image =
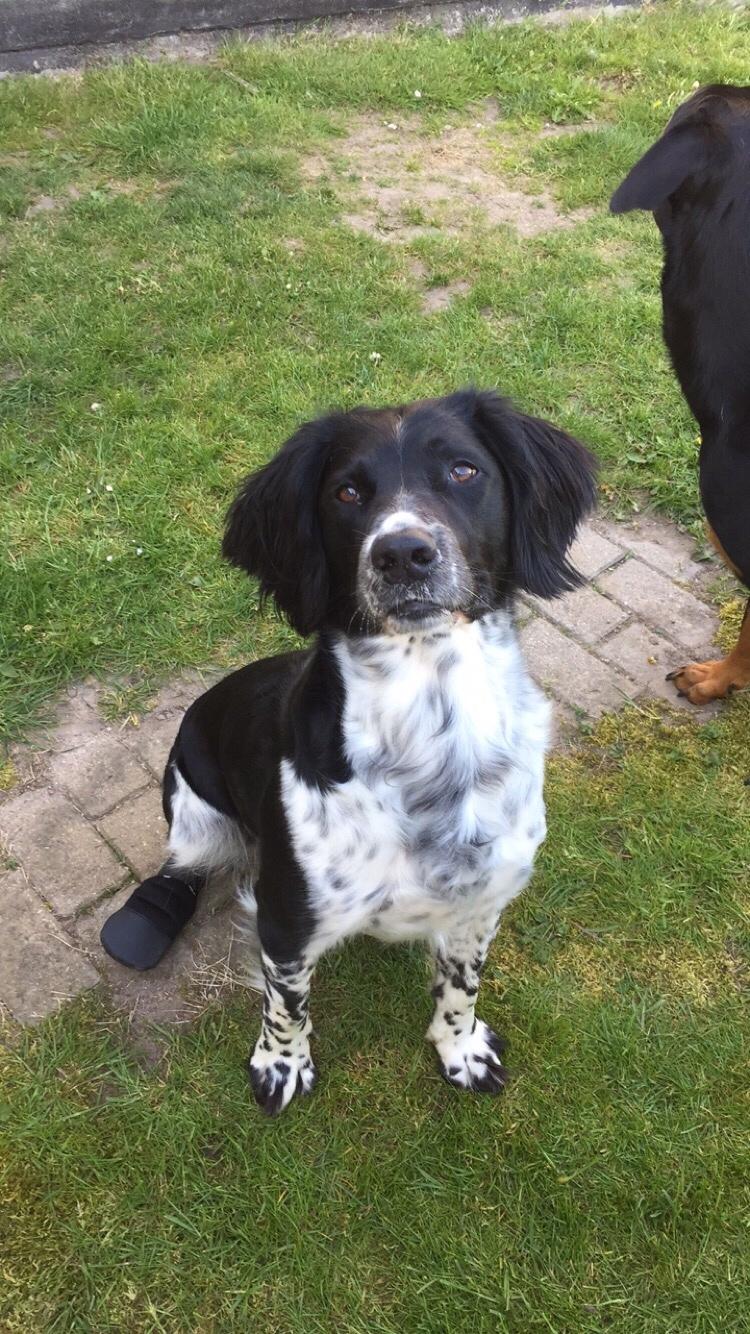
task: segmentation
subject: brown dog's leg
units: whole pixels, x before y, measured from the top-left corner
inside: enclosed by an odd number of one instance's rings
[[[700,705],[724,697],[737,689],[750,685],[750,600],[746,607],[744,617],[737,644],[725,659],[692,664],[669,674],[667,679],[673,681],[680,695],[685,696],[692,704]]]
[[[750,685],[750,602],[748,600],[737,644],[725,659],[692,664],[669,674],[666,679],[673,681],[680,695],[684,696],[693,704],[700,705],[726,696],[735,690]],[[724,549],[710,526],[707,534],[718,553],[735,574],[740,575],[739,571]]]

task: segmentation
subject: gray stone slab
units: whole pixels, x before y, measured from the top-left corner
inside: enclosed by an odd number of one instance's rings
[[[0,32],[0,69],[46,69],[56,48],[64,52],[66,63],[81,63],[92,44],[123,44],[122,58],[132,54],[126,47],[137,40],[158,35],[244,29],[249,37],[254,27],[261,30],[269,25],[346,15],[350,22],[356,14],[368,16],[364,31],[384,29],[384,11],[413,13],[409,0],[377,0],[377,7],[365,0],[268,0],[146,0],[25,0],[2,0],[3,22]],[[493,0],[489,2],[435,7],[436,17],[443,17],[452,32],[458,19],[499,17],[517,20],[520,16],[541,14],[553,8],[552,0]],[[95,47],[88,54],[103,57]]]
[[[34,732],[27,741],[11,747],[11,755],[19,786],[38,786],[49,782],[50,759],[55,755],[79,747],[102,733],[104,725],[94,706],[96,697],[89,683],[80,683],[67,691],[59,701],[53,718]],[[0,793],[0,804],[5,798],[5,794]]]
[[[598,579],[598,587],[645,621],[653,628],[663,630],[668,637],[692,652],[704,650],[710,644],[717,625],[717,615],[705,604],[688,591],[681,588],[663,575],[632,557]]]
[[[532,605],[549,619],[559,624],[586,644],[593,645],[624,623],[629,613],[591,587],[585,586],[559,598],[550,600],[534,599]]]
[[[550,724],[550,748],[557,749],[565,749],[575,742],[580,734],[579,720],[572,709],[558,700],[552,700],[552,708]]]
[[[96,905],[92,911],[78,918],[73,927],[76,937],[105,979],[114,1005],[136,1020],[158,1023],[183,1023],[195,1018],[208,1001],[232,985],[234,970],[241,967],[242,946],[233,927],[234,909],[227,901],[226,883],[217,882],[202,893],[196,914],[165,957],[154,969],[141,973],[126,968],[107,956],[101,947],[99,933],[108,916],[122,906],[134,888],[132,884]]]
[[[158,692],[152,712],[159,716],[167,715],[176,716],[180,715],[201,695],[228,673],[224,670],[205,669],[201,671],[194,670],[186,672],[163,686]]]
[[[120,882],[126,872],[111,850],[65,796],[45,789],[26,791],[0,807],[0,835],[15,854],[38,892],[62,915],[71,914]]]
[[[54,754],[60,753],[77,748],[102,732],[104,725],[92,701],[93,695],[90,687],[82,683],[67,691],[58,704],[54,721],[50,725],[43,728],[33,743]]]
[[[151,787],[123,803],[113,812],[97,820],[97,828],[128,864],[140,880],[155,872],[166,858],[167,825],[162,812],[161,793],[157,787]]]
[[[621,707],[624,702],[638,693],[638,686],[621,672],[602,662],[546,621],[536,618],[521,631],[521,645],[531,673],[542,688],[555,694],[562,702],[592,718]]]
[[[572,564],[586,579],[591,579],[623,558],[623,549],[613,541],[603,535],[590,525],[584,525],[580,530],[571,548],[569,557]]]
[[[152,777],[123,743],[113,734],[104,733],[78,748],[55,757],[50,766],[51,782],[68,793],[88,816],[99,817],[149,783]]]
[[[684,664],[685,658],[683,650],[641,623],[633,623],[615,634],[605,643],[600,646],[598,651],[616,666],[621,666],[647,695],[664,700],[676,708],[695,713],[695,708],[688,700],[679,696],[673,684],[666,680],[666,674]],[[717,705],[701,707],[700,718],[718,712]]]
[[[695,543],[689,535],[681,532],[671,523],[652,514],[644,513],[627,523],[608,523],[607,530],[620,545],[635,555],[646,564],[653,567],[670,578],[682,582],[689,582],[705,574],[707,562],[699,562],[694,559]]]
[[[100,979],[99,974],[77,944],[62,929],[52,913],[28,884],[21,870],[0,876],[0,914],[4,928],[0,934],[0,1000],[20,1023],[33,1024],[54,1012],[65,1001],[96,985]]]
[[[130,727],[122,733],[122,739],[148,767],[154,776],[161,782],[169,752],[179,729],[181,714],[177,716],[171,714],[167,718],[152,714],[143,717],[137,727]]]

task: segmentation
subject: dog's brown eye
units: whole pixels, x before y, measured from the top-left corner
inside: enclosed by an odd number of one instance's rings
[[[359,503],[361,496],[357,489],[350,483],[339,488],[336,493],[336,498],[343,503],[349,504],[354,503]]]
[[[478,471],[476,467],[467,462],[458,462],[450,469],[450,478],[457,483],[465,482],[476,476]]]

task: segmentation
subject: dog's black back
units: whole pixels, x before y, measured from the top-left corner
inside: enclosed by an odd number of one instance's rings
[[[640,208],[653,211],[665,245],[662,284],[664,338],[683,393],[700,426],[703,440],[700,462],[701,491],[707,517],[726,554],[746,583],[750,583],[750,88],[714,85],[701,89],[675,113],[663,135],[638,162],[612,197],[611,210],[618,213]]]

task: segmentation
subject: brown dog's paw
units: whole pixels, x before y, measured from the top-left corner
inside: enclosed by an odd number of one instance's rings
[[[721,699],[748,684],[745,674],[734,670],[728,659],[691,664],[668,674],[666,679],[673,682],[679,694],[695,705],[702,705],[717,699]]]

